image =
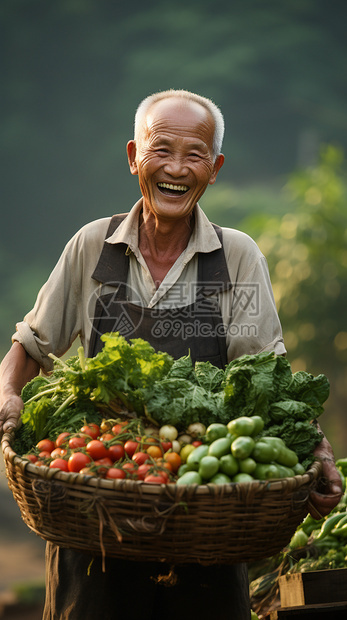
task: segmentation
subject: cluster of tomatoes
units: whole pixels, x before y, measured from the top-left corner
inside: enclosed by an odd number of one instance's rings
[[[59,469],[65,472],[72,472],[109,479],[123,479],[128,478],[156,484],[174,482],[177,478],[177,474],[182,462],[181,455],[172,449],[172,442],[162,438],[141,433],[142,429],[132,421],[110,421],[104,420],[100,425],[93,423],[85,424],[77,433],[61,432],[54,442],[49,438],[39,441],[32,452],[23,456],[36,465]]]

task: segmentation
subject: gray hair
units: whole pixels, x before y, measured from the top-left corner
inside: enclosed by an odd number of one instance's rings
[[[138,140],[144,120],[151,106],[161,100],[172,97],[180,97],[189,101],[193,101],[201,105],[211,113],[214,123],[213,155],[215,160],[221,152],[224,133],[224,119],[222,113],[218,107],[213,101],[209,99],[186,90],[179,90],[171,89],[169,90],[163,91],[147,96],[139,105],[135,114],[134,131],[135,140]]]

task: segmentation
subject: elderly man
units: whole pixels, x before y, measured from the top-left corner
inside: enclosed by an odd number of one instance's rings
[[[213,184],[225,160],[221,152],[224,124],[220,110],[209,100],[189,92],[172,90],[151,95],[140,104],[135,119],[135,136],[126,146],[131,175],[138,175],[142,197],[129,213],[101,219],[86,225],[71,239],[47,282],[40,291],[34,308],[17,327],[12,347],[1,365],[1,425],[4,430],[16,426],[22,405],[20,394],[23,385],[41,370],[51,370],[50,351],[61,357],[79,335],[88,356],[94,356],[101,348],[100,334],[116,330],[128,338],[143,337],[158,350],[166,351],[177,358],[190,352],[193,360],[207,360],[220,367],[242,354],[271,350],[280,355],[285,354],[281,329],[274,302],[266,261],[254,241],[240,231],[212,226],[197,203],[209,184]],[[213,566],[188,565],[175,567],[176,585],[166,588],[157,577],[171,569],[164,564],[129,562],[107,558],[105,574],[97,557],[92,563],[89,555],[47,544],[47,591],[44,619],[67,620],[126,617],[151,619],[187,617],[245,620],[250,617],[247,574],[245,565]],[[341,485],[330,444],[325,437],[316,452],[322,459],[327,484],[325,494],[311,494],[312,514],[327,514],[337,504],[341,494]]]

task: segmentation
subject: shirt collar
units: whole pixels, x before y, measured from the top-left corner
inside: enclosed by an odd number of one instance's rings
[[[193,255],[198,252],[208,253],[221,247],[221,244],[215,231],[212,225],[198,203],[195,208],[195,225],[186,250],[189,255]],[[106,243],[125,243],[136,255],[138,248],[138,239],[139,217],[142,207],[142,197],[133,207],[125,219],[121,223],[110,237],[106,239]]]

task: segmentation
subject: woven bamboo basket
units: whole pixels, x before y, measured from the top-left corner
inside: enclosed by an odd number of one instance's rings
[[[183,486],[172,484],[153,485],[131,480],[108,480],[37,466],[15,454],[11,446],[12,435],[5,434],[1,440],[9,486],[19,507],[22,518],[30,529],[44,539],[62,546],[99,555],[142,561],[164,561],[177,564],[196,562],[204,564],[248,562],[270,556],[280,551],[290,540],[296,528],[308,512],[307,505],[309,494],[316,484],[320,473],[320,464],[315,462],[305,474],[273,481],[258,481],[217,485],[212,484]]]

